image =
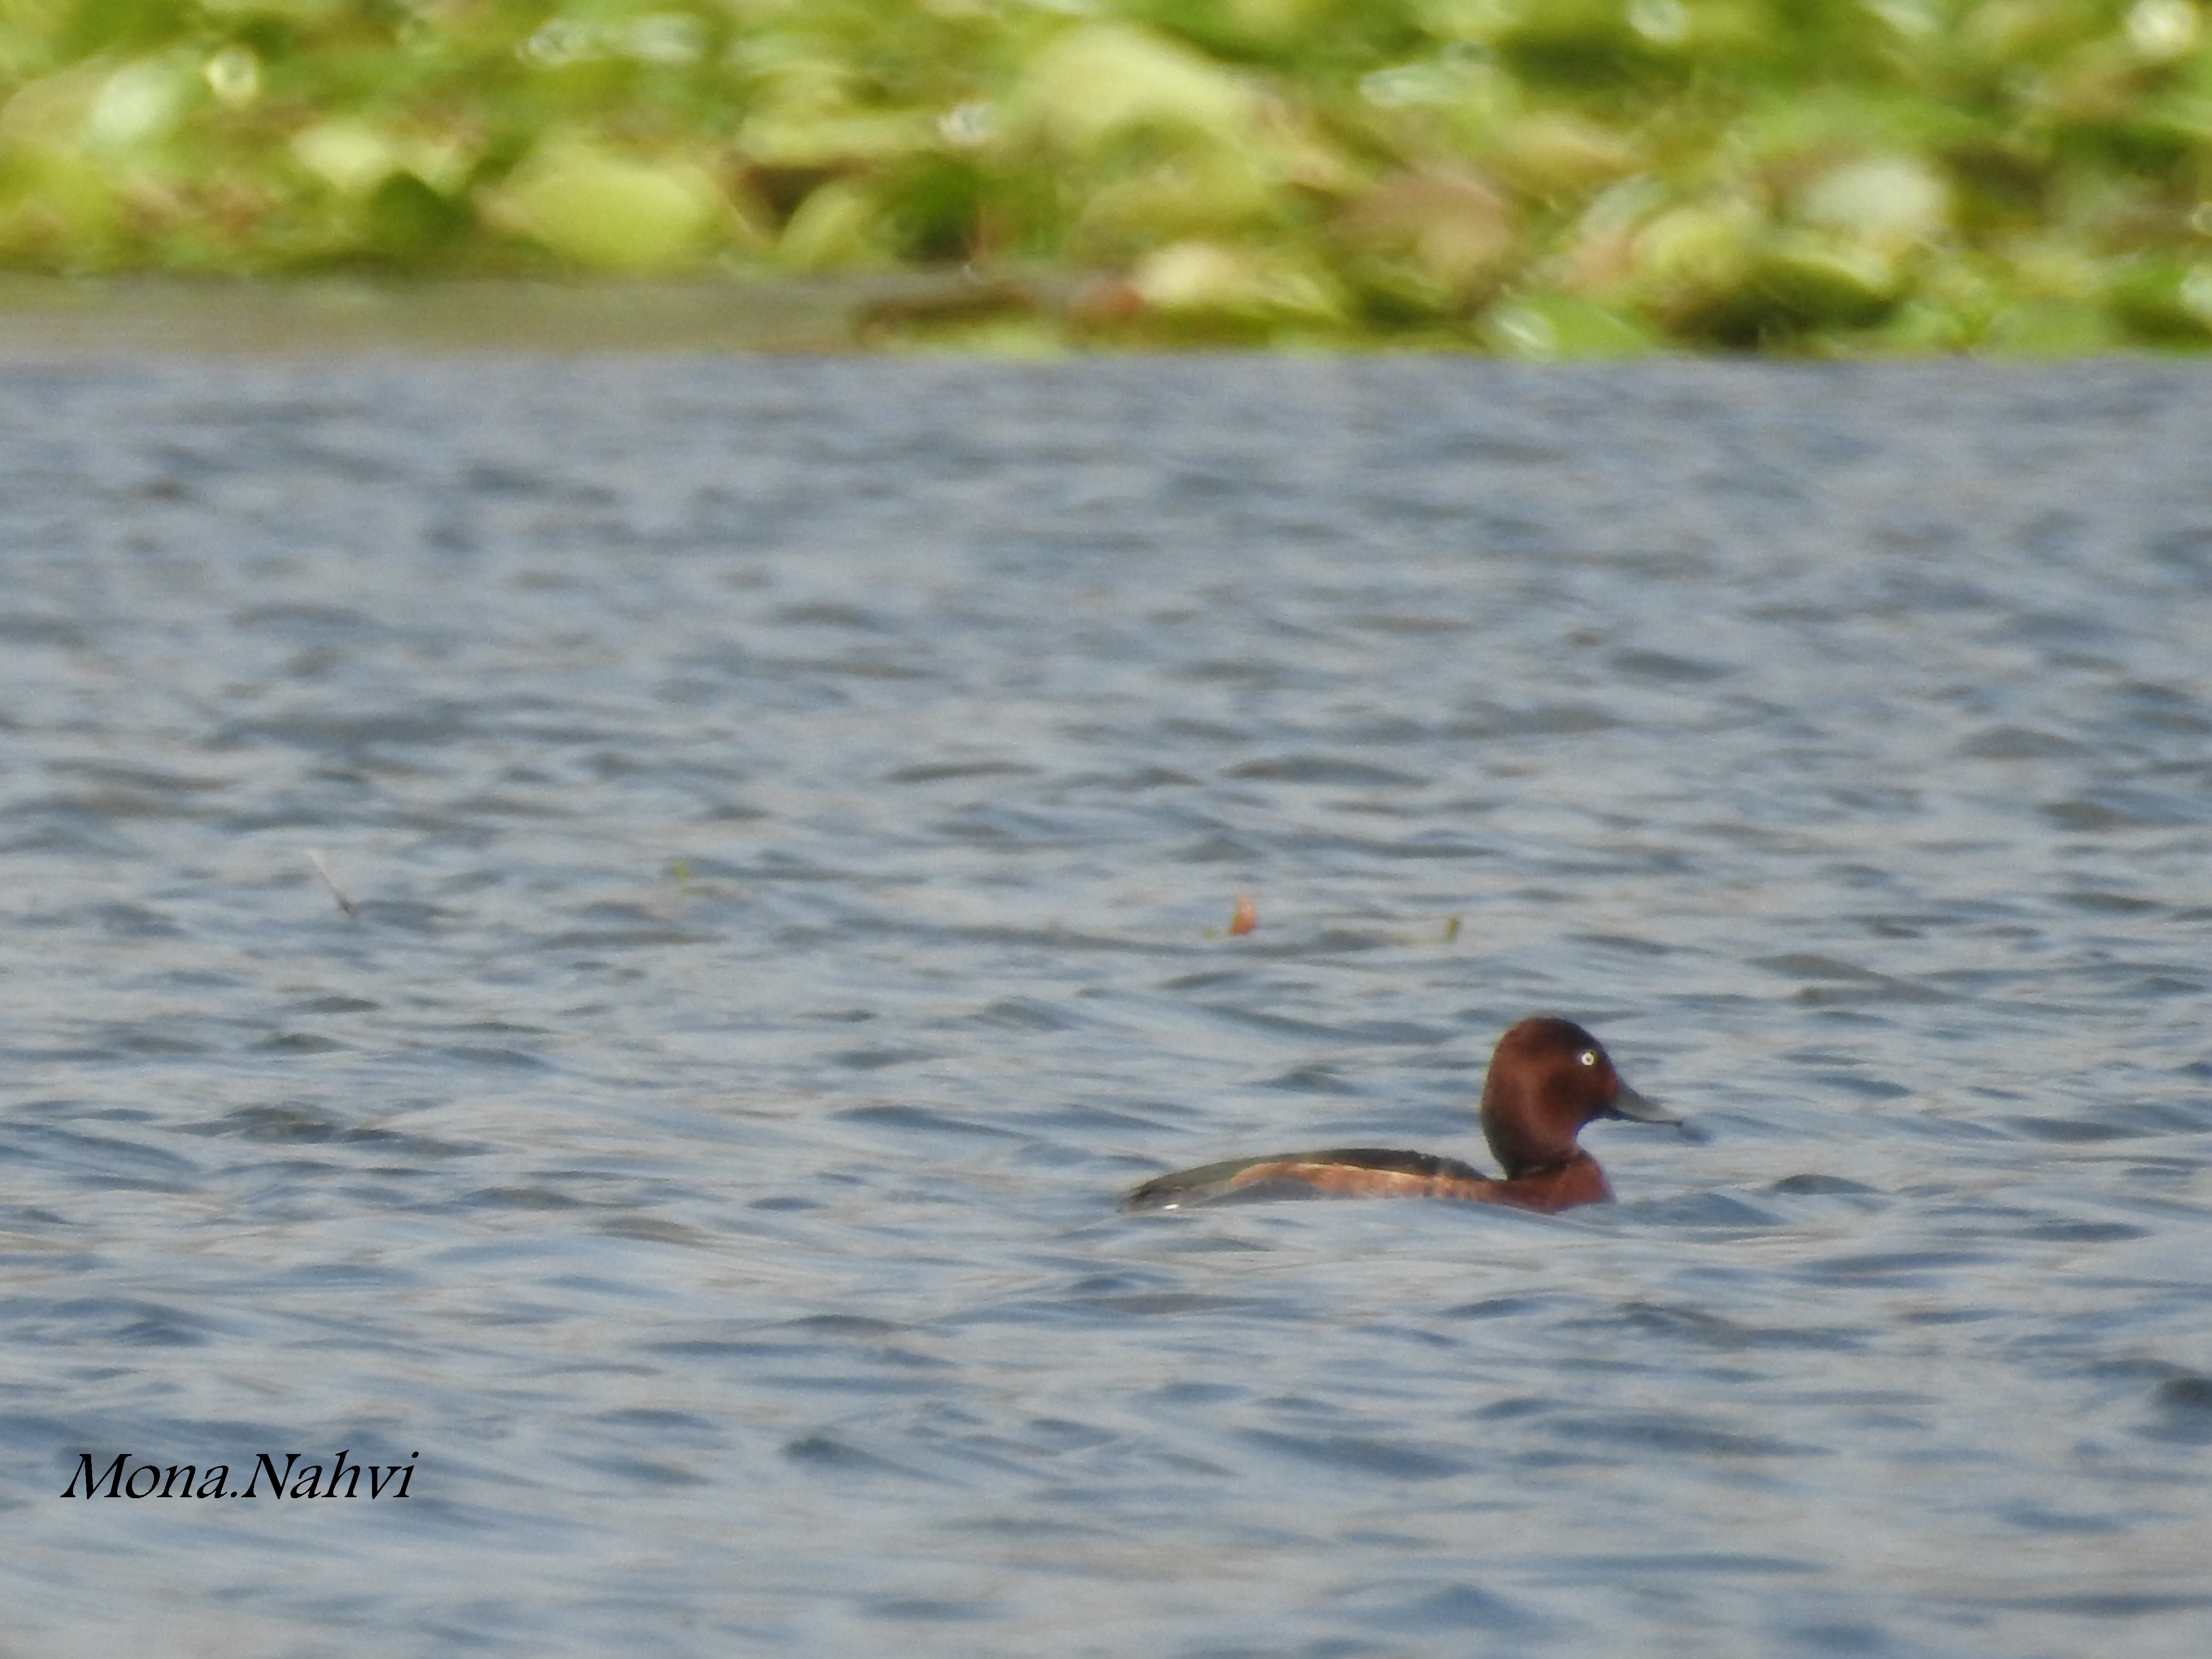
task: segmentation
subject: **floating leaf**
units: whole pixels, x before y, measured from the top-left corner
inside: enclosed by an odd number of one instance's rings
[[[641,272],[673,268],[697,256],[727,215],[727,207],[711,180],[696,167],[641,162],[572,142],[550,148],[517,171],[492,200],[497,218],[562,257],[592,268],[611,271]]]
[[[1042,49],[1029,64],[1012,104],[1014,121],[1067,153],[1090,155],[1112,141],[1149,131],[1232,145],[1249,141],[1258,117],[1259,101],[1250,84],[1200,54],[1152,31],[1126,24],[1101,22],[1077,26]]]
[[[1793,204],[1796,219],[1881,252],[1893,254],[1936,239],[1949,227],[1950,192],[1946,184],[1927,164],[1910,156],[1881,156],[1848,162],[1819,174],[1799,191]]]

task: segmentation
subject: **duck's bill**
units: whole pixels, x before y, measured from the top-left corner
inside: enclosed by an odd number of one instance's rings
[[[1665,1109],[1623,1083],[1620,1086],[1618,1091],[1608,1108],[1608,1115],[1647,1123],[1682,1126],[1685,1121],[1680,1115]]]

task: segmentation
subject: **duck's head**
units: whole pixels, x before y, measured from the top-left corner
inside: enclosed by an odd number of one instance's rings
[[[1486,1141],[1509,1178],[1557,1167],[1577,1155],[1577,1135],[1588,1122],[1606,1117],[1674,1125],[1682,1121],[1624,1083],[1602,1045],[1583,1027],[1562,1018],[1540,1017],[1522,1020],[1504,1033],[1493,1051],[1480,1102],[1480,1121]]]

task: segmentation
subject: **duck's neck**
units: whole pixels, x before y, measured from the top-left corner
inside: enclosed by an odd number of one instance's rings
[[[1480,1116],[1486,1140],[1508,1179],[1528,1176],[1566,1167],[1577,1159],[1588,1162],[1571,1132],[1561,1133],[1541,1109],[1528,1110],[1519,1103],[1494,1102],[1486,1092]]]

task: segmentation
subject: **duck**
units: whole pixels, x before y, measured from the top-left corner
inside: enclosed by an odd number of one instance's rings
[[[1544,1213],[1611,1201],[1613,1194],[1598,1163],[1577,1143],[1579,1132],[1594,1120],[1615,1119],[1685,1127],[1684,1121],[1628,1086],[1600,1041],[1575,1022],[1553,1015],[1522,1019],[1504,1033],[1492,1053],[1481,1095],[1479,1117],[1488,1147],[1504,1170],[1495,1178],[1458,1159],[1409,1151],[1352,1147],[1233,1159],[1155,1177],[1136,1187],[1121,1200],[1123,1211],[1176,1210],[1217,1202],[1319,1197],[1431,1198],[1499,1205]]]

